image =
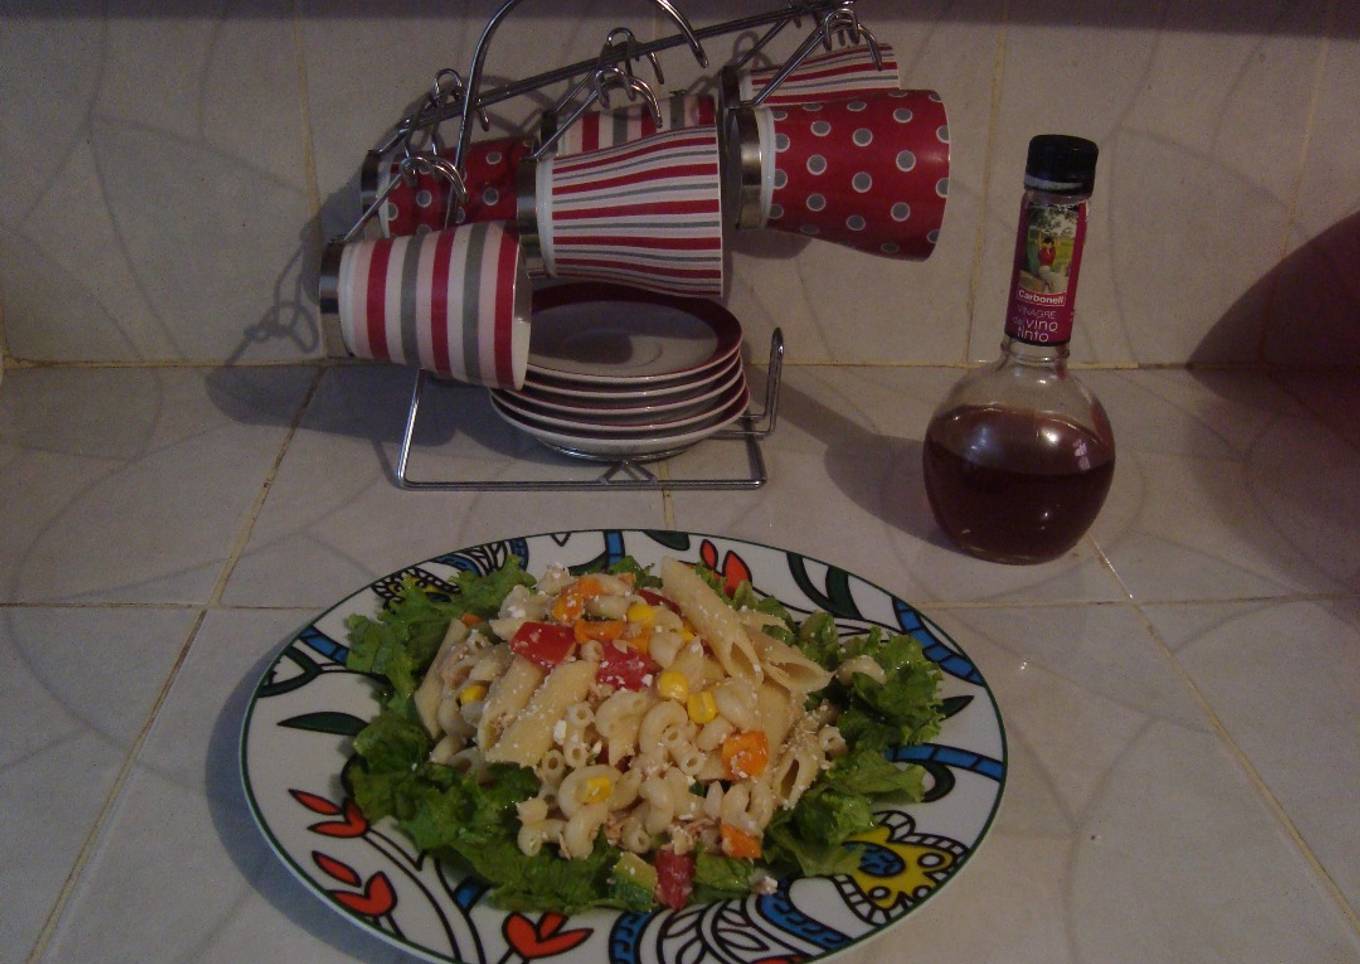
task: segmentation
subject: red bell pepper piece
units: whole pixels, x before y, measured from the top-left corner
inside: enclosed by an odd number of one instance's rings
[[[695,861],[692,855],[677,855],[669,848],[663,848],[656,853],[655,867],[658,875],[656,898],[659,902],[673,909],[679,910],[686,905],[693,890],[693,880],[695,872]]]
[[[576,644],[576,640],[572,627],[549,623],[529,621],[522,624],[510,641],[510,651],[533,662],[546,672],[552,670],[569,656]]]
[[[656,663],[633,647],[621,649],[616,643],[605,643],[602,647],[601,661],[596,677],[597,681],[628,690],[641,690],[650,685],[658,668]]]

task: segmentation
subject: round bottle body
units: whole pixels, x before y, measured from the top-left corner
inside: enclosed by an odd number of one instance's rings
[[[1001,361],[962,379],[939,406],[928,427],[923,448],[925,486],[935,518],[953,541],[970,554],[992,561],[1023,564],[1047,561],[1068,552],[1089,528],[1102,507],[1112,480],[1116,455],[1113,436],[1104,408],[1083,384],[1065,371],[1063,346],[1032,346],[1006,339]]]

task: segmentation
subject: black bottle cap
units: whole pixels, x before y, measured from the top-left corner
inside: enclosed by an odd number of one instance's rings
[[[1093,190],[1098,148],[1094,142],[1080,137],[1055,134],[1043,134],[1032,138],[1029,145],[1026,169],[1026,186],[1056,193],[1089,194]]]

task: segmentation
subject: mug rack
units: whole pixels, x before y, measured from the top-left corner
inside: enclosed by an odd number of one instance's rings
[[[409,467],[418,416],[428,376],[424,370],[417,370],[394,472],[394,480],[399,487],[416,490],[466,491],[471,490],[508,491],[659,490],[735,490],[760,488],[769,478],[760,442],[774,431],[777,422],[784,347],[782,331],[776,327],[771,337],[763,409],[757,413],[748,412],[739,419],[740,427],[715,433],[710,439],[742,440],[746,442],[747,472],[744,476],[674,479],[658,476],[642,460],[598,458],[564,449],[556,449],[563,454],[599,462],[603,469],[597,477],[586,479],[514,480],[488,479],[421,480],[410,477]],[[677,452],[652,454],[647,461],[669,457]]]
[[[863,38],[876,65],[883,66],[876,39],[855,13],[855,0],[794,0],[781,8],[730,20],[696,30],[671,0],[649,0],[678,28],[672,35],[641,43],[629,27],[611,29],[598,57],[562,66],[487,91],[481,90],[483,68],[492,38],[503,21],[523,0],[506,0],[492,14],[478,39],[466,81],[454,68],[441,68],[418,110],[400,119],[369,155],[378,161],[400,150],[400,177],[391,177],[339,242],[354,241],[402,179],[435,172],[450,181],[452,201],[444,216],[446,228],[467,199],[465,159],[474,122],[489,130],[486,107],[566,81],[567,87],[535,127],[542,133],[529,156],[536,159],[549,152],[565,131],[595,105],[610,107],[610,91],[623,90],[631,102],[639,100],[657,120],[657,98],[649,83],[634,73],[633,65],[647,59],[659,83],[665,83],[657,53],[686,45],[702,68],[710,66],[703,40],[764,28],[753,44],[723,68],[730,73],[746,65],[789,25],[801,28],[804,16],[812,22],[811,30],[765,85],[744,106],[760,106],[819,45],[832,49],[834,37],[857,45]],[[768,473],[760,442],[776,429],[784,349],[782,330],[772,332],[763,409],[740,417],[739,427],[718,432],[709,438],[745,441],[748,473],[732,477],[673,479],[654,473],[642,460],[602,458],[559,448],[564,455],[602,462],[602,472],[593,479],[415,479],[409,473],[417,421],[429,375],[417,369],[393,478],[400,488],[419,490],[492,490],[509,491],[754,489],[766,484]],[[445,121],[457,121],[457,138],[449,152],[438,130]],[[321,291],[322,310],[334,304],[334,292]],[[649,461],[678,453],[650,454]]]

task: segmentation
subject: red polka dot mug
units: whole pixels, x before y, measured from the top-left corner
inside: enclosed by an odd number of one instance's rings
[[[887,257],[919,260],[930,256],[938,240],[948,192],[949,136],[944,103],[933,90],[888,91],[848,99],[764,108],[735,108],[727,114],[725,206],[729,221],[743,228],[765,228],[802,234]]]
[[[447,220],[450,225],[468,222],[513,221],[516,213],[516,172],[531,146],[525,140],[506,138],[472,143],[467,150],[464,175],[469,194],[467,204]],[[451,195],[451,183],[437,171],[430,171],[399,183],[387,197],[375,218],[384,237],[408,236],[427,230],[440,230],[445,226]],[[400,158],[385,158],[371,152],[366,158],[360,176],[360,203],[365,211],[394,178],[399,177]]]

